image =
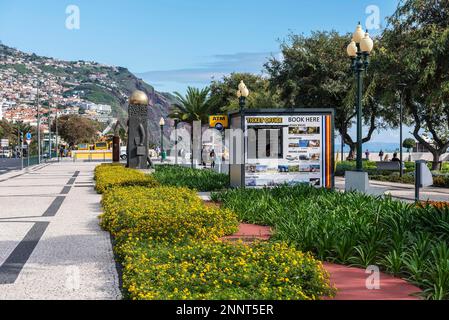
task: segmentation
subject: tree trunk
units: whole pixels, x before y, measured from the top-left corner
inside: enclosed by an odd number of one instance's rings
[[[347,143],[348,147],[349,145],[350,151],[348,157],[346,159],[347,161],[351,161],[355,160],[356,154],[357,143]]]
[[[433,157],[432,166],[432,170],[435,171],[440,169],[439,167],[440,157],[442,153],[438,150],[433,152],[432,153]]]

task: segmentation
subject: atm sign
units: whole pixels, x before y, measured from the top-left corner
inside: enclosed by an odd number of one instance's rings
[[[225,129],[223,128],[228,128],[229,124],[228,116],[222,115],[213,115],[215,116],[210,116],[209,120],[209,124],[211,128],[216,128],[220,130]]]

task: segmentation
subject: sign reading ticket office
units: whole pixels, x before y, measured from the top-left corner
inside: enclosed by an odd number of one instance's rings
[[[332,188],[333,143],[331,114],[316,115],[292,114],[286,115],[264,114],[245,117],[245,129],[247,133],[247,149],[245,163],[245,186],[250,187],[273,186],[284,184],[294,185],[301,184],[306,184],[317,187]]]

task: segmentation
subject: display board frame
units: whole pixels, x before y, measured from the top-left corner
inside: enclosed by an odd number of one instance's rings
[[[321,150],[316,154],[320,154],[317,165],[310,165],[310,170],[311,181],[321,179],[316,186],[331,189],[335,188],[335,159],[334,122],[335,112],[333,108],[293,108],[289,109],[251,109],[229,113],[231,129],[244,129],[243,152],[243,163],[230,163],[229,174],[231,187],[261,187],[286,183],[291,184],[302,183],[297,178],[306,179],[308,174],[300,170],[308,170],[298,157],[289,153],[306,152],[304,163],[314,163],[308,158],[309,154],[304,144],[308,140],[301,141],[301,128],[307,125],[293,125],[289,120],[311,120],[320,121],[320,125],[315,125],[318,129],[313,130],[313,126],[307,128],[311,131],[311,137],[320,137],[307,143],[313,142],[311,150]],[[284,158],[289,157],[288,166],[283,164],[279,165],[277,175],[276,168],[269,168],[272,172],[267,174],[270,180],[262,182],[260,168],[255,169],[258,173],[253,175],[251,170],[255,160],[249,157],[248,153],[254,152],[253,140],[250,140],[249,135],[254,136],[257,129],[263,129],[263,131],[276,130],[280,133],[279,151],[280,161],[288,161]],[[298,146],[292,144],[287,143],[298,138]],[[300,173],[296,174],[288,172],[291,168]],[[290,174],[284,173],[282,168]],[[318,178],[317,169],[320,174]],[[286,137],[282,136],[283,132]],[[316,147],[319,142],[320,146]]]

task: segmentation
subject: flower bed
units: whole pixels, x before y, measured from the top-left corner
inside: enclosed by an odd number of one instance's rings
[[[329,285],[328,275],[322,267],[321,263],[315,260],[312,256],[293,249],[284,243],[260,243],[250,246],[239,243],[232,245],[218,241],[190,243],[182,246],[144,241],[132,238],[121,249],[125,256],[123,281],[130,299],[168,299],[181,300],[192,299],[196,300],[213,299],[227,300],[232,299],[244,300],[253,299],[261,300],[282,299],[288,299],[309,300],[331,295],[335,292]]]
[[[419,207],[425,208],[427,206],[431,206],[438,209],[448,209],[449,207],[449,202],[439,201],[424,201],[419,204]]]
[[[238,221],[234,213],[226,209],[207,207],[200,199],[195,192],[186,188],[170,187],[157,187],[153,188],[141,187],[118,187],[107,190],[104,194],[102,202],[104,213],[101,217],[101,224],[104,229],[110,231],[113,236],[119,238],[123,235],[132,234],[144,234],[155,239],[168,240],[175,242],[181,242],[187,239],[215,239],[237,231]]]
[[[224,189],[229,186],[229,177],[226,175],[217,173],[211,170],[205,170],[193,169],[180,166],[168,165],[156,166],[156,171],[153,176],[160,184],[165,185],[182,187],[186,187],[200,191],[215,191]]]
[[[258,190],[253,189],[233,190],[212,195],[214,200],[221,201],[223,206],[236,212],[241,220],[274,227],[274,238],[294,244],[301,250],[314,252],[320,259],[342,264],[366,267],[370,265],[377,265],[389,273],[400,276],[423,288],[425,297],[431,299],[449,299],[449,207],[438,209],[430,205],[423,208],[393,200],[389,198],[382,199],[355,193],[341,193],[301,186]]]
[[[121,186],[140,186],[153,187],[158,185],[157,181],[151,176],[143,173],[137,170],[128,169],[121,165],[103,164],[95,168],[96,189],[99,194],[104,193],[108,189],[112,187]]]
[[[316,299],[325,296],[333,296],[334,290],[330,286],[329,278],[319,262],[308,254],[304,254],[284,243],[257,243],[252,246],[236,243],[219,242],[220,237],[237,232],[238,222],[236,215],[230,210],[204,204],[194,190],[178,187],[145,187],[132,185],[141,183],[140,179],[134,179],[134,173],[123,174],[120,169],[103,166],[96,169],[97,183],[102,184],[104,213],[101,217],[101,225],[113,235],[116,240],[115,250],[123,266],[123,286],[126,297],[132,299]],[[123,178],[113,179],[110,175],[117,171]],[[109,181],[120,181],[114,184]]]

